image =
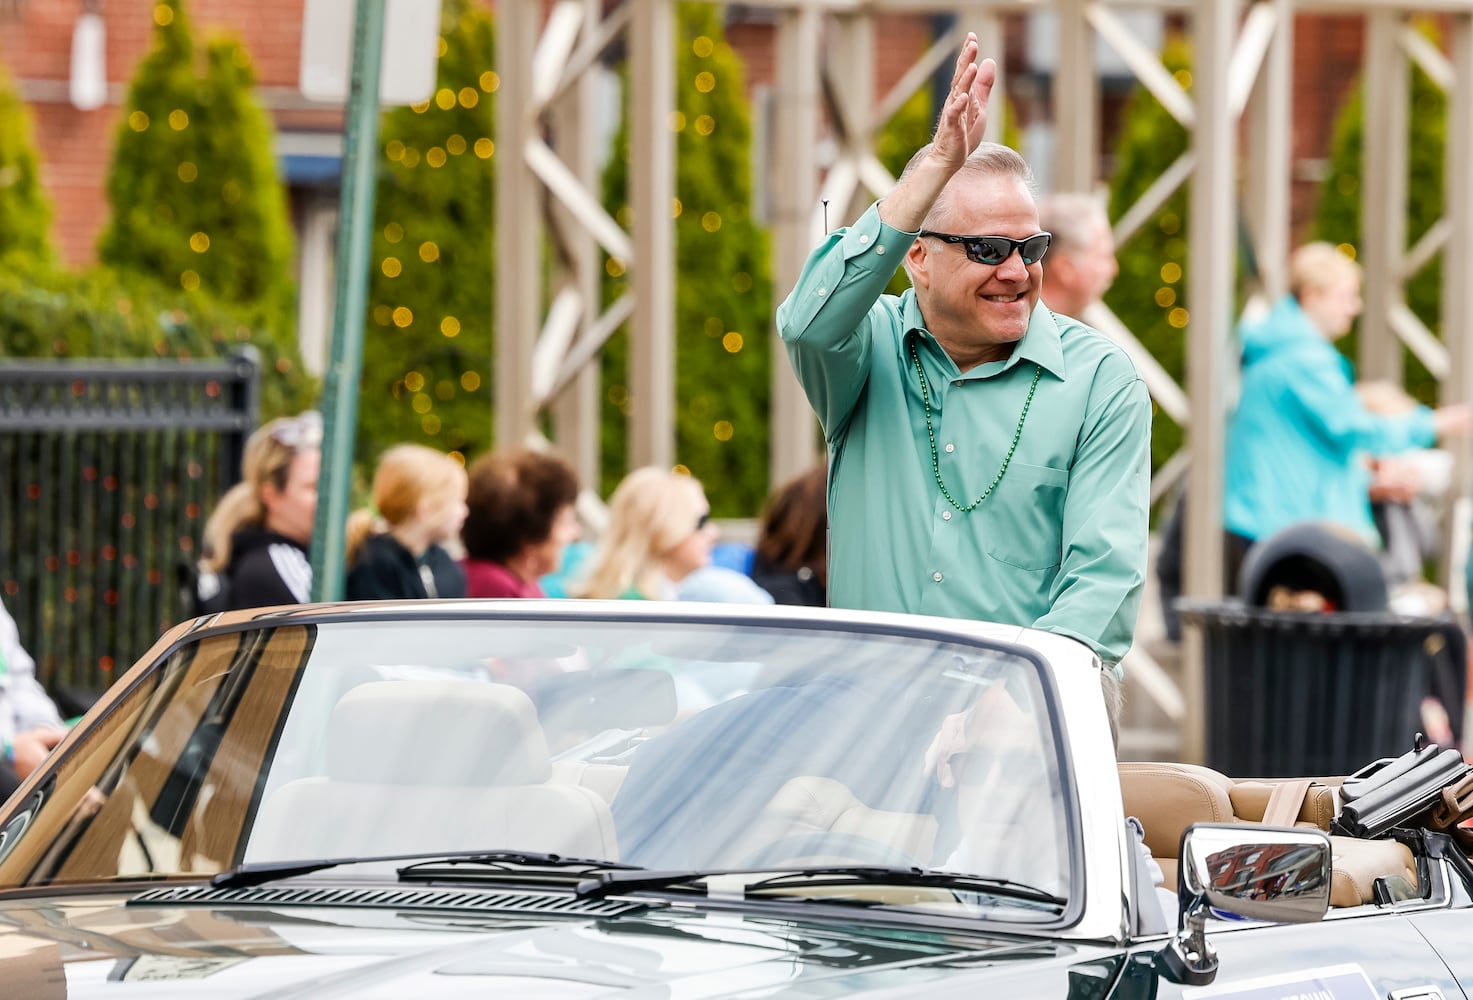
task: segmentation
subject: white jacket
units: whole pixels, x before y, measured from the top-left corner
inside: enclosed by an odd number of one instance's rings
[[[0,740],[11,740],[16,733],[43,726],[61,726],[62,722],[56,707],[36,678],[34,661],[21,644],[17,625],[0,601]]]

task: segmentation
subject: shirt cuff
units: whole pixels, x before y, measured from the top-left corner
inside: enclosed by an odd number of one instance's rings
[[[1090,651],[1100,661],[1102,669],[1109,670],[1119,682],[1124,680],[1124,671],[1121,661],[1108,658],[1101,643],[1070,629],[1041,621],[1031,626],[1075,641]]]
[[[917,233],[895,229],[882,221],[878,212],[879,201],[875,201],[854,224],[846,229],[842,241],[842,250],[845,261],[874,270],[887,269],[892,271],[900,265],[900,259],[916,239]]]

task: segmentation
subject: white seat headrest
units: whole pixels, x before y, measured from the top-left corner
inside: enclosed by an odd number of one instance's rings
[[[525,693],[509,685],[467,682],[374,681],[351,689],[334,707],[328,728],[328,775],[333,781],[383,784],[473,786],[516,785],[544,783],[551,774],[549,751],[533,704]]]

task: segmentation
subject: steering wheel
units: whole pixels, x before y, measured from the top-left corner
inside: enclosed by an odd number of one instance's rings
[[[828,832],[817,832],[789,836],[765,845],[749,854],[738,866],[744,868],[760,868],[766,865],[785,866],[801,859],[812,859],[811,863],[823,864],[853,862],[888,867],[925,868],[923,864],[913,856],[885,842],[853,834]]]

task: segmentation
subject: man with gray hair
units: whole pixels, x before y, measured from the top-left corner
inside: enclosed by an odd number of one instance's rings
[[[850,227],[834,232],[814,251],[776,319],[795,372],[822,424],[829,449],[830,603],[837,607],[898,611],[1001,622],[1053,631],[1088,645],[1106,664],[1117,665],[1131,645],[1146,567],[1150,405],[1145,385],[1129,358],[1104,336],[1039,304],[1043,258],[1052,237],[1040,228],[1028,166],[1015,151],[982,140],[996,67],[991,59],[979,63],[976,36],[967,35],[933,141],[917,153],[892,191]],[[898,297],[883,292],[902,258],[914,287]]]
[[[1044,196],[1039,202],[1040,226],[1053,235],[1044,267],[1044,301],[1054,312],[1073,318],[1081,318],[1087,307],[1100,300],[1111,285],[1118,272],[1113,235],[1104,206],[1095,196],[1071,191]]]

